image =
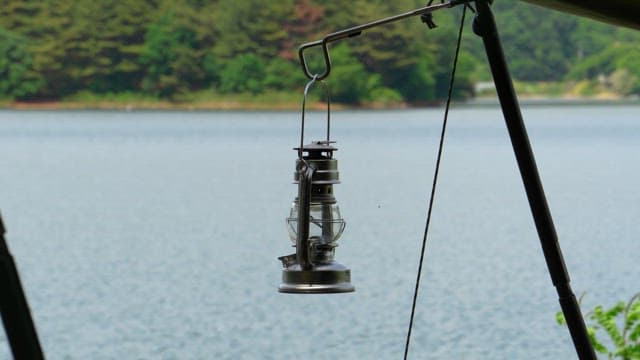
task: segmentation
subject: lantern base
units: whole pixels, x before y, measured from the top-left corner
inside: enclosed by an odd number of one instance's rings
[[[356,291],[354,287],[350,282],[350,270],[344,266],[335,262],[327,264],[315,265],[309,270],[302,270],[299,264],[293,264],[283,270],[282,277],[283,282],[279,287],[279,292],[285,293],[306,294],[343,293]]]

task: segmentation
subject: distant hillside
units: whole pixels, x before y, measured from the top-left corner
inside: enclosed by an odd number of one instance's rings
[[[424,1],[407,0],[385,1],[276,0],[272,1],[244,0],[121,0],[114,2],[83,0],[57,0],[29,1],[5,0],[0,10],[0,98],[43,101],[86,96],[126,96],[173,100],[189,99],[189,94],[205,91],[227,97],[235,94],[298,93],[306,81],[297,62],[296,48],[301,43],[319,38],[328,32],[424,6]],[[505,49],[514,77],[522,81],[573,81],[585,91],[601,85],[621,95],[640,94],[640,32],[620,29],[511,0],[495,0],[494,6]],[[334,66],[330,80],[334,100],[345,103],[406,101],[411,102],[439,100],[445,96],[457,29],[461,12],[460,8],[435,14],[437,29],[430,30],[416,18],[369,31],[362,36],[337,43],[330,49]],[[467,26],[456,91],[457,97],[472,97],[475,83],[489,79],[481,43]],[[320,57],[311,55],[311,61],[318,70],[321,65]]]

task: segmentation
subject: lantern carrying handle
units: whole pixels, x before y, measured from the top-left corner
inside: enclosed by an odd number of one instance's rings
[[[299,182],[298,195],[299,208],[297,225],[298,224],[296,244],[296,258],[303,270],[309,270],[313,265],[310,255],[309,229],[310,209],[310,201],[313,176],[316,169],[303,159],[298,162],[296,171],[300,174]]]
[[[298,149],[298,157],[301,161],[306,162],[303,158],[304,135],[305,129],[305,122],[306,102],[309,90],[318,81],[322,86],[324,90],[327,101],[327,117],[326,140],[326,144],[329,145],[330,143],[330,104],[331,106],[329,87],[324,81],[320,80],[320,75],[316,74],[310,80],[305,87],[302,105],[301,127],[300,146]]]

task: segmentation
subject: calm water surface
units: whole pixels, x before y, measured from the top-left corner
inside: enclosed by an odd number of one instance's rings
[[[399,359],[402,355],[442,113],[437,110],[335,112],[333,127],[342,180],[334,189],[348,225],[337,250],[337,259],[351,267],[357,292],[347,295],[300,296],[277,294],[281,268],[277,257],[291,252],[284,221],[297,189],[291,184],[299,132],[299,113],[254,112],[0,112],[0,207],[46,355],[51,359]],[[452,113],[431,230],[410,355],[414,359],[575,359],[568,331],[553,322],[559,306],[546,269],[501,115],[496,107],[454,109]],[[523,110],[576,294],[586,291],[585,306],[610,305],[640,290],[640,190],[640,107],[530,107]],[[323,137],[323,113],[309,116],[309,140]],[[0,359],[10,357],[6,340],[0,336]]]

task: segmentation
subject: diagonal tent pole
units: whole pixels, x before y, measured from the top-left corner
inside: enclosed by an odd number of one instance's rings
[[[555,229],[540,178],[511,78],[508,69],[497,30],[496,23],[487,0],[476,0],[477,14],[474,23],[474,32],[482,37],[496,88],[514,151],[526,192],[549,272],[553,283],[559,296],[559,301],[567,323],[575,348],[580,359],[597,359],[589,339],[587,331],[578,302],[571,288],[569,276],[562,254]]]
[[[0,219],[0,311],[9,343],[15,360],[39,360],[44,359],[44,357],[32,319],[27,301],[23,291],[15,263],[6,243],[4,236],[5,230],[1,216]]]

